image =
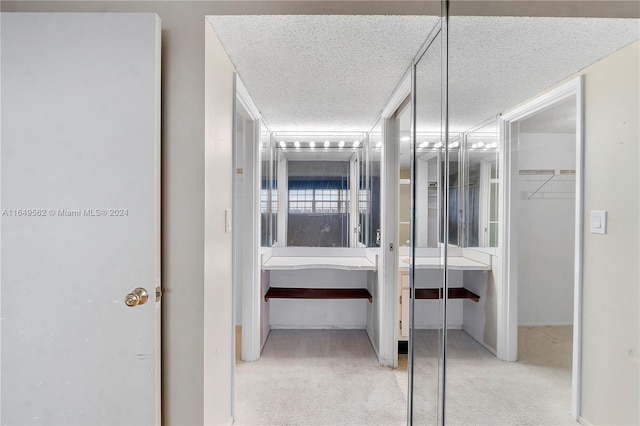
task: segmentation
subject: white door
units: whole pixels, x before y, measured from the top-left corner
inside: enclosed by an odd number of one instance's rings
[[[1,19],[1,254],[1,376],[2,384],[0,424],[159,424],[159,306],[155,299],[155,287],[160,285],[159,253],[159,159],[160,149],[159,104],[160,24],[156,14],[2,14]],[[134,307],[125,306],[125,295],[138,286],[149,292],[149,301]]]

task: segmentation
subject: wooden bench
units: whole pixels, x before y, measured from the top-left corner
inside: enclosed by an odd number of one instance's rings
[[[368,290],[363,288],[300,288],[278,287],[270,287],[263,298],[268,302],[270,298],[298,299],[368,299],[372,304],[372,296]]]
[[[475,302],[479,302],[480,296],[463,287],[458,287],[454,288],[448,288],[448,299],[470,299]],[[416,300],[441,299],[442,297],[442,288],[424,288],[422,289],[415,289],[415,296]]]

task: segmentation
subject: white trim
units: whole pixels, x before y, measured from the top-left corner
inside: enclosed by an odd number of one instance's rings
[[[411,92],[411,73],[407,72],[394,91],[391,96],[381,113],[381,118],[385,119],[389,118],[395,114],[397,110]]]
[[[542,322],[540,323],[521,323],[520,322],[519,327],[541,327],[560,326],[572,326],[574,322]]]
[[[510,207],[515,197],[510,188],[515,172],[512,168],[512,161],[516,154],[511,148],[512,136],[510,130],[511,124],[575,95],[576,109],[576,183],[575,226],[574,299],[572,385],[572,417],[576,420],[580,419],[582,340],[583,222],[584,208],[584,133],[583,76],[581,75],[503,114],[500,119],[501,167],[502,171],[500,181],[502,208],[500,212],[500,242],[502,263],[502,291],[498,295],[498,304],[501,308],[498,313],[498,358],[514,362],[517,358],[517,260],[515,250],[516,231],[512,232],[517,220]]]
[[[434,325],[415,326],[414,328],[416,330],[442,330],[443,328],[441,324],[436,324]],[[469,334],[464,331],[463,326],[462,324],[447,324],[447,330],[459,330],[463,331],[471,338],[475,341]]]
[[[394,140],[395,130],[395,119],[388,117],[383,117],[381,130],[383,143],[381,153],[381,196],[380,211],[381,240],[380,244],[381,254],[381,263],[379,267],[378,278],[381,282],[382,294],[382,299],[380,303],[380,344],[379,351],[381,355],[380,361],[382,365],[396,367],[397,363],[398,315],[398,303],[399,297],[397,281],[398,269],[398,206],[399,180],[398,145]],[[393,244],[393,251],[389,248]]]
[[[398,232],[397,228],[398,218],[398,180],[399,176],[398,153],[398,145],[394,140],[395,123],[393,117],[397,110],[411,93],[411,73],[407,72],[403,77],[384,107],[381,114],[381,133],[383,145],[381,151],[381,196],[380,211],[381,240],[380,245],[381,253],[377,276],[381,282],[380,307],[380,321],[378,359],[382,366],[397,367],[398,357],[398,307],[397,302],[399,297],[397,281],[398,269],[397,259],[398,241]],[[393,251],[389,250],[389,244],[393,244]]]
[[[592,426],[593,424],[581,416],[578,416],[577,420],[579,424],[588,426]]]
[[[572,416],[576,419],[580,418],[581,408],[582,336],[583,280],[584,238],[584,157],[584,78],[580,76],[573,81],[575,86],[576,107],[576,189],[575,212],[576,216],[575,225],[575,247],[574,294],[574,314],[572,378]]]
[[[285,330],[294,329],[315,330],[319,329],[324,330],[361,330],[366,331],[366,324],[360,325],[344,325],[336,326],[335,324],[323,325],[311,325],[289,324],[271,324],[270,326],[271,330]]]
[[[247,90],[242,81],[237,73],[235,73],[236,81],[236,95],[238,99],[247,112],[253,120],[260,120],[261,115],[257,107],[250,96]]]
[[[260,207],[260,147],[261,125],[260,114],[258,110],[238,75],[234,74],[235,87],[233,143],[234,147],[234,168],[237,161],[235,154],[240,143],[244,144],[243,157],[244,168],[242,172],[243,182],[243,209],[239,208],[236,202],[238,188],[234,186],[234,244],[241,244],[243,263],[242,283],[238,283],[234,273],[234,300],[236,287],[242,284],[242,298],[241,302],[242,310],[242,343],[241,358],[245,361],[253,361],[259,359],[261,351],[260,333],[261,329],[260,318],[261,286],[260,282],[261,272],[260,215],[258,214]],[[236,139],[236,129],[238,124],[235,119],[239,113],[246,113],[249,117],[244,117],[248,122],[244,132],[242,142]],[[238,265],[236,256],[236,249],[234,246],[234,268]],[[234,169],[234,183],[239,173]],[[247,232],[237,232],[240,228]]]

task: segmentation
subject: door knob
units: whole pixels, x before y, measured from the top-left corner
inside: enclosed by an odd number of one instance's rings
[[[149,298],[148,292],[144,288],[138,287],[133,290],[128,294],[126,295],[125,300],[125,304],[130,307],[134,307],[138,305],[141,305],[147,302]]]

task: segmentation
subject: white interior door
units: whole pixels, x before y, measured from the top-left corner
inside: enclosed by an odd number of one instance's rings
[[[159,191],[160,137],[159,116],[160,23],[156,14],[1,14],[1,234],[1,341],[1,424],[159,424],[159,304],[155,299],[155,287],[160,285]],[[148,290],[150,300],[133,308],[125,305],[125,296],[137,286]]]

